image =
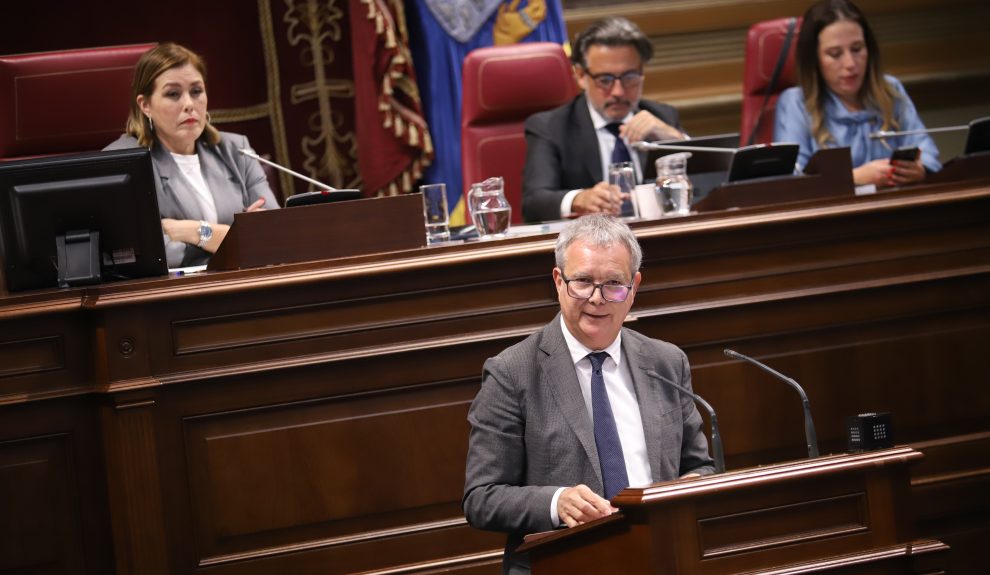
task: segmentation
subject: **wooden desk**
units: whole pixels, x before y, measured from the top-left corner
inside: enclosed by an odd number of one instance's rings
[[[36,566],[41,572],[117,573],[417,573],[443,568],[459,573],[496,573],[503,538],[467,528],[460,510],[469,403],[479,387],[481,363],[554,317],[558,306],[550,277],[554,236],[540,236],[336,260],[11,296],[0,299],[0,571]],[[730,469],[803,457],[801,407],[793,391],[758,370],[723,357],[724,346],[756,357],[800,381],[809,393],[823,454],[844,449],[843,418],[861,411],[892,411],[897,440],[926,454],[911,479],[919,535],[949,543],[960,573],[978,557],[990,531],[990,364],[985,357],[990,334],[990,189],[986,183],[922,188],[863,197],[724,212],[635,224],[645,252],[643,283],[628,325],[684,347],[692,361],[695,388],[718,409]]]

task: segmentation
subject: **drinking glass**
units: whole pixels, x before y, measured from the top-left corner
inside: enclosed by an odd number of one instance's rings
[[[636,184],[635,170],[632,162],[619,162],[610,164],[608,172],[609,180],[609,184],[617,186],[620,192],[627,195],[629,199],[622,202],[621,216],[632,216],[639,217],[639,207],[633,192]]]
[[[445,183],[421,185],[419,189],[423,196],[427,243],[432,244],[450,240],[448,205]]]

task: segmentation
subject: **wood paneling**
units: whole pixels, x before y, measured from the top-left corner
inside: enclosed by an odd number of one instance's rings
[[[53,519],[87,527],[34,543],[32,559],[71,563],[83,552],[85,573],[138,573],[368,573],[496,572],[503,535],[470,529],[460,513],[468,406],[478,388],[482,362],[554,318],[558,306],[550,278],[554,237],[534,236],[336,260],[110,284],[83,291],[39,292],[0,299],[0,323],[7,342],[62,341],[64,367],[51,371],[14,370],[0,380],[8,393],[0,413],[0,441],[5,446],[64,436],[49,468],[71,470],[48,500],[22,499],[46,522],[54,505],[78,506],[77,520]],[[730,470],[805,457],[800,404],[792,390],[751,366],[725,358],[726,346],[763,360],[805,385],[824,454],[845,449],[843,417],[872,410],[893,412],[895,439],[930,455],[912,475],[918,534],[949,542],[962,564],[976,556],[979,537],[990,532],[988,434],[990,399],[982,390],[990,372],[980,355],[990,326],[990,186],[975,182],[862,196],[737,210],[633,224],[645,251],[643,282],[627,325],[684,347],[692,363],[695,388],[718,409]],[[839,537],[879,528],[856,521],[862,501],[838,485],[832,496],[849,502],[827,527]],[[27,467],[6,479],[0,497],[14,498],[43,468]],[[731,516],[710,523],[709,552],[730,553],[716,534],[733,530]],[[801,511],[780,500],[775,508],[788,522],[800,521]],[[33,460],[19,450],[15,461]]]

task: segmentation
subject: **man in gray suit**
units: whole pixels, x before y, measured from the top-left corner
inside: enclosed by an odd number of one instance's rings
[[[626,224],[602,213],[573,220],[560,232],[555,251],[556,265],[552,273],[562,311],[546,327],[484,363],[482,387],[468,413],[471,429],[463,506],[468,523],[477,528],[508,532],[503,573],[529,573],[529,558],[514,551],[525,534],[578,525],[615,512],[608,500],[625,486],[641,486],[694,474],[714,472],[700,416],[691,399],[660,380],[658,374],[690,389],[691,373],[685,353],[673,345],[646,337],[622,326],[640,283],[641,248]]]

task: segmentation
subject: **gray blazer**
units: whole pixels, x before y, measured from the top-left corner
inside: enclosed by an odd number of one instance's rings
[[[251,148],[246,136],[221,131],[221,141],[216,145],[211,145],[201,138],[196,145],[204,177],[216,204],[218,223],[231,225],[235,213],[242,212],[259,198],[265,198],[265,209],[273,209],[279,207],[259,162],[238,152],[239,148]],[[195,193],[170,154],[164,147],[156,142],[151,151],[156,181],[158,206],[161,218],[196,220],[206,219],[195,199]],[[181,242],[168,242],[165,247],[169,268],[207,264],[210,254],[196,246]],[[125,134],[103,149],[108,150],[140,147],[135,137]]]
[[[556,489],[583,483],[600,495],[604,493],[593,428],[558,317],[536,333],[485,362],[482,386],[467,415],[471,428],[462,505],[468,522],[477,528],[508,532],[503,569],[505,573],[529,573],[529,560],[526,555],[513,553],[525,534],[553,529],[550,512],[551,501]],[[622,328],[622,351],[627,358],[642,417],[651,471],[655,482],[673,480],[689,472],[706,474],[714,472],[700,415],[691,399],[646,373],[651,370],[691,389],[691,376],[686,356],[678,347]]]

